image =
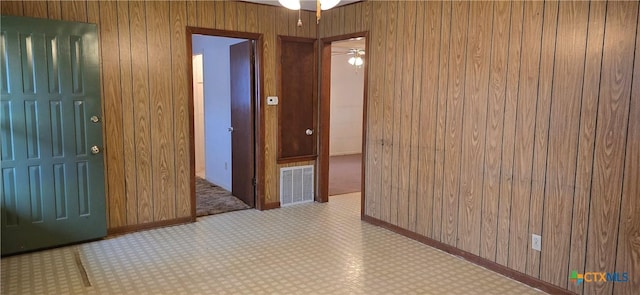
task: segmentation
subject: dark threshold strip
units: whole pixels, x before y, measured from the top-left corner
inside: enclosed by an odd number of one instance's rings
[[[84,285],[86,287],[90,287],[92,286],[89,280],[88,275],[82,261],[79,251],[76,249],[74,252],[75,259],[76,265],[78,269]]]

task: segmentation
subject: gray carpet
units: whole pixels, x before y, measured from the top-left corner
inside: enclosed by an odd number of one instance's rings
[[[196,213],[197,217],[234,211],[238,210],[249,209],[250,207],[238,198],[232,195],[232,193],[218,186],[213,184],[202,178],[196,176]]]
[[[329,196],[337,195],[361,191],[361,178],[362,158],[362,154],[351,154],[353,155],[331,156],[330,158],[329,181]]]

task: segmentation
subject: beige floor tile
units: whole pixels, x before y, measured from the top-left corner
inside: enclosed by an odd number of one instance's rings
[[[266,211],[246,210],[199,218],[196,223],[129,234],[91,243],[9,257],[1,260],[1,294],[453,294],[541,294],[537,290],[438,250],[378,227],[360,221],[360,194],[356,193],[332,197],[329,203],[311,203]],[[75,251],[79,252],[92,287],[85,287],[74,257]]]

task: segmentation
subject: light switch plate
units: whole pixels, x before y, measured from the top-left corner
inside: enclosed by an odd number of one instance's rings
[[[278,97],[276,96],[268,96],[267,99],[267,105],[278,105]]]

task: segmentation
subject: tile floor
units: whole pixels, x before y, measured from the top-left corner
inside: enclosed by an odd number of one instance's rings
[[[1,294],[313,294],[538,294],[542,292],[455,257],[389,231],[360,221],[359,216],[360,193],[332,197],[326,204],[312,203],[266,211],[246,210],[199,218],[196,223],[129,234],[95,242],[5,258],[1,260]],[[75,261],[78,252],[92,286],[86,287]]]

